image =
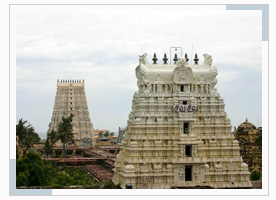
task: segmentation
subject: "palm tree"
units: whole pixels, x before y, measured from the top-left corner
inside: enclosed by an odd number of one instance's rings
[[[40,141],[40,137],[39,136],[35,131],[35,130],[30,123],[26,120],[23,120],[22,118],[20,119],[19,119],[18,123],[16,126],[16,134],[19,138],[19,145],[23,145],[24,146],[28,149],[32,147],[34,142],[38,142]]]
[[[29,126],[27,123],[27,121],[22,119],[23,118],[19,119],[18,124],[16,126],[16,135],[18,136],[19,140],[19,144],[22,144],[24,136],[28,135],[27,134],[27,129]]]
[[[56,131],[52,130],[47,134],[47,141],[46,139],[45,147],[44,147],[46,155],[52,155],[53,151],[53,147],[57,141],[58,139]]]
[[[58,124],[57,136],[58,134],[57,138],[60,139],[63,144],[63,155],[65,159],[67,155],[67,143],[72,140],[73,140],[72,124],[72,120],[74,116],[72,113],[68,118],[62,117],[62,121]]]

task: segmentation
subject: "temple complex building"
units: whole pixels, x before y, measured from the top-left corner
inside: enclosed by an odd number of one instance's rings
[[[92,123],[90,118],[86,98],[84,86],[85,87],[84,80],[57,80],[57,91],[55,101],[54,109],[48,132],[52,130],[57,131],[58,124],[62,121],[62,117],[68,117],[72,114],[74,115],[72,123],[73,125],[73,131],[74,137],[73,141],[75,146],[92,147],[95,141],[94,136],[94,132]]]
[[[239,142],[240,148],[241,148],[240,152],[244,162],[248,164],[250,172],[254,170],[259,172],[262,173],[262,147],[256,143],[256,139],[262,134],[262,130],[261,127],[257,128],[256,127],[256,126],[249,122],[247,118],[246,118],[245,122],[239,125],[237,129],[235,127],[234,131],[235,137]]]
[[[132,110],[129,115],[127,126],[122,142],[121,150],[118,155],[114,170],[113,182],[124,188],[129,184],[134,188],[152,189],[157,188],[192,188],[196,187],[203,188],[251,188],[250,175],[247,164],[242,161],[239,144],[231,132],[231,123],[226,113],[224,101],[215,87],[217,83],[216,77],[218,72],[212,61],[212,56],[204,54],[204,64],[200,64],[196,53],[194,60],[190,64],[186,53],[184,58],[177,58],[176,54],[172,64],[167,64],[168,56],[164,55],[163,64],[157,64],[158,59],[154,53],[153,64],[147,62],[147,53],[139,57],[139,64],[136,69],[138,91],[133,96]]]
[[[95,140],[101,137],[103,137],[107,132],[109,136],[109,129],[104,129],[98,130],[100,129],[94,129],[94,136]]]

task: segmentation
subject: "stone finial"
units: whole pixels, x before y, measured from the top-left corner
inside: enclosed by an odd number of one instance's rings
[[[147,64],[149,64],[147,60],[147,53],[144,53],[144,54],[140,56],[139,54],[139,64],[149,65]]]
[[[185,58],[187,63],[189,60],[189,59],[187,55],[187,53],[185,53]]]
[[[173,60],[174,62],[175,65],[178,60],[177,55],[177,54],[175,54],[175,56]]]
[[[204,53],[206,54],[203,54],[204,60],[204,64],[211,66],[212,66],[212,56],[208,54]]]
[[[248,122],[248,119],[247,116],[245,121]]]
[[[194,60],[195,61],[195,65],[198,65],[198,62],[199,60],[196,52]]]
[[[167,65],[167,61],[168,59],[165,52],[163,60],[165,65],[166,63]]]
[[[156,53],[154,53],[154,56],[152,60],[153,60],[153,64],[157,64],[156,60],[157,61],[158,60],[156,56]]]

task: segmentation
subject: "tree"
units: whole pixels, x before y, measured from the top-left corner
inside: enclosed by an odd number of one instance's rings
[[[53,148],[58,139],[58,137],[57,133],[53,130],[51,130],[47,135],[47,141],[46,139],[45,147],[44,147],[46,155],[52,155],[53,153]]]
[[[68,118],[62,117],[62,121],[58,124],[57,137],[57,139],[60,139],[63,144],[63,155],[65,159],[67,155],[67,143],[72,140],[73,140],[72,124],[72,120],[74,116],[72,113]]]
[[[254,141],[257,146],[262,147],[262,129],[260,129],[260,132],[258,136],[255,140],[256,141]]]
[[[103,137],[103,133],[101,132],[99,132],[99,137]]]
[[[27,128],[30,126],[26,123],[28,123],[25,119],[24,121],[21,117],[21,119],[19,119],[18,124],[16,126],[16,135],[18,136],[19,140],[19,144],[21,144],[25,135],[27,134]]]
[[[35,130],[30,123],[26,120],[23,120],[22,118],[20,119],[19,119],[18,123],[16,126],[16,134],[19,138],[19,144],[20,146],[24,146],[28,149],[32,147],[33,145],[33,143],[41,141],[39,136],[35,131]]]
[[[259,180],[260,180],[261,175],[259,171],[257,171],[253,170],[251,173],[250,178],[252,181]]]
[[[30,150],[16,162],[16,176],[17,174],[16,181],[16,185],[19,186],[45,186],[49,184],[47,180],[47,174],[49,174],[45,169],[44,163],[40,156],[36,153]]]
[[[110,135],[113,136],[114,136],[114,132],[111,132]]]
[[[107,130],[104,135],[106,137],[110,136],[109,135],[109,132]]]

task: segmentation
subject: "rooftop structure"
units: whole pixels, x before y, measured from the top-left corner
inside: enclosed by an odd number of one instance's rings
[[[215,87],[217,83],[216,77],[218,72],[212,61],[212,56],[204,54],[204,62],[200,65],[197,53],[190,65],[187,54],[182,58],[174,57],[174,64],[167,64],[166,54],[163,59],[163,64],[157,64],[158,56],[154,55],[152,65],[147,60],[147,53],[139,57],[139,64],[136,69],[138,91],[133,96],[132,110],[129,115],[126,132],[123,138],[121,150],[117,158],[114,170],[113,182],[124,188],[130,183],[134,188],[192,188],[198,186],[209,188],[250,188],[249,173],[247,164],[243,162],[240,152],[239,144],[231,133],[231,123],[225,111],[225,105],[223,100]]]

